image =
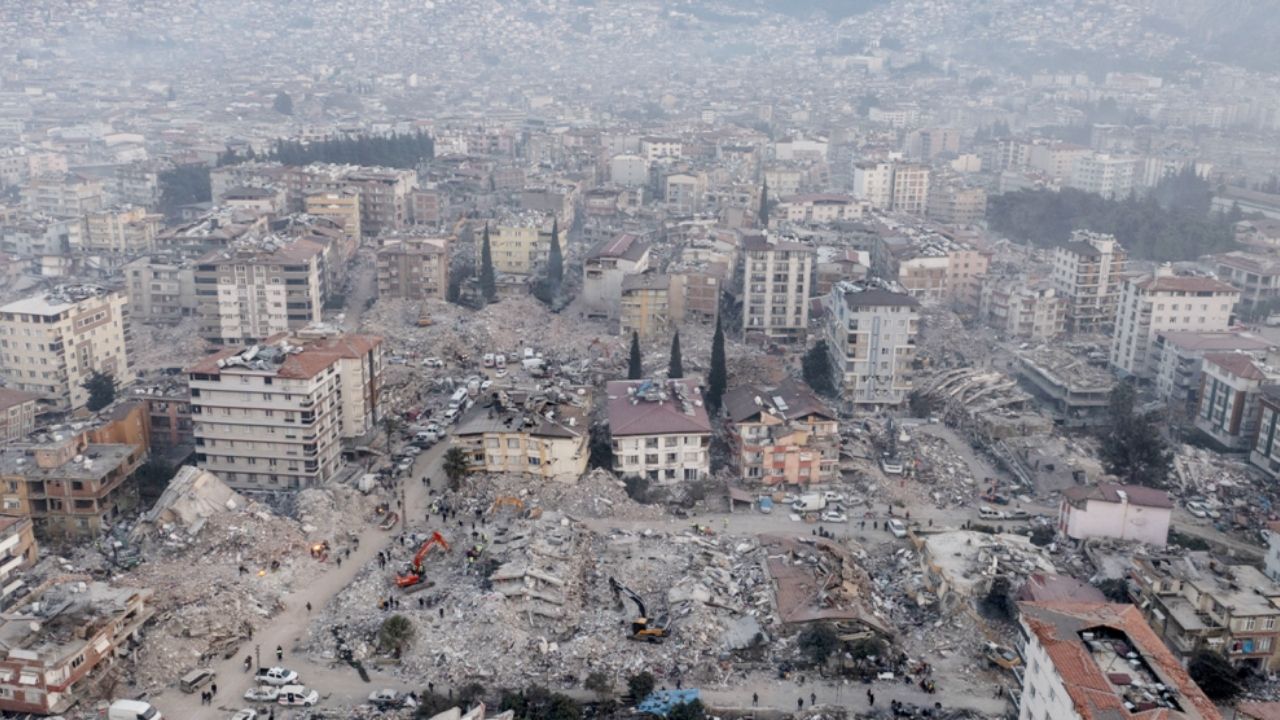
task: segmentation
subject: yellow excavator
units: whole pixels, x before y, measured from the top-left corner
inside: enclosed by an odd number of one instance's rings
[[[610,586],[617,600],[621,605],[621,595],[625,594],[637,605],[638,615],[631,623],[630,630],[630,640],[645,641],[652,643],[660,643],[670,635],[669,621],[665,617],[653,622],[647,616],[645,605],[637,593],[618,582],[613,577],[609,577]]]
[[[509,506],[515,508],[517,513],[522,512],[525,508],[525,504],[520,498],[513,496],[499,496],[493,502],[489,510],[490,513],[496,513],[502,506]]]

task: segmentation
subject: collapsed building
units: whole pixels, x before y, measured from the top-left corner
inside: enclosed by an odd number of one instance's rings
[[[492,391],[489,403],[476,405],[463,415],[454,431],[452,444],[466,451],[470,469],[474,472],[510,473],[574,484],[587,471],[588,451],[590,395],[586,387],[548,387],[540,390],[500,389]]]

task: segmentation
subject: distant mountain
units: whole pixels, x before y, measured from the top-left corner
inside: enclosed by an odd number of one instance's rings
[[[1280,72],[1280,45],[1275,40],[1280,37],[1280,11],[1275,0],[1155,0],[1148,21],[1166,31],[1174,31],[1187,39],[1189,49],[1204,57],[1240,65],[1262,71]]]

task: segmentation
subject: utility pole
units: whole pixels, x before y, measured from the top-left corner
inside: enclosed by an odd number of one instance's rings
[[[261,668],[260,655],[260,644],[255,644],[255,660],[257,668],[259,669]]]

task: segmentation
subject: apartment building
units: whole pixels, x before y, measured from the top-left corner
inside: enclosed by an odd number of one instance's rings
[[[444,216],[445,197],[440,191],[419,189],[410,194],[410,215],[411,223],[417,225],[434,225],[444,221]]]
[[[649,265],[649,245],[639,234],[623,232],[612,238],[599,242],[588,252],[583,262],[583,284],[580,296],[585,310],[590,317],[609,318],[619,317],[621,312],[622,287],[625,277],[645,272]]]
[[[1233,664],[1264,672],[1274,671],[1280,663],[1280,586],[1255,567],[1243,564],[1231,565],[1213,558],[1205,552],[1191,552],[1178,557],[1136,556],[1129,573],[1130,592],[1169,649],[1185,662],[1197,652],[1205,649],[1220,652]]]
[[[896,164],[893,170],[891,211],[921,216],[925,215],[928,207],[930,192],[931,169],[926,165]]]
[[[154,249],[163,219],[161,215],[148,213],[143,207],[118,207],[86,213],[84,231],[77,242],[72,242],[72,248],[92,252],[126,253],[131,254],[145,253]]]
[[[81,385],[96,371],[109,374],[121,385],[128,385],[134,379],[128,350],[130,335],[127,298],[124,293],[89,285],[66,285],[0,306],[0,373],[9,388],[38,394],[53,410],[66,411],[83,406],[88,399],[88,391]]]
[[[887,162],[867,162],[855,164],[853,175],[853,194],[855,198],[867,202],[874,208],[887,211],[892,208],[894,196],[893,188],[894,180],[894,164]]]
[[[34,535],[33,524],[30,518],[11,514],[0,514],[0,608],[7,608],[11,605],[14,594],[26,587],[26,583],[21,579],[22,571],[34,565],[37,561],[38,549]]]
[[[1198,411],[1195,416],[1195,426],[1229,452],[1247,451],[1255,444],[1261,421],[1262,403],[1265,390],[1280,383],[1280,372],[1263,361],[1243,352],[1205,354],[1202,361],[1203,373]]]
[[[102,182],[76,173],[54,173],[32,177],[21,190],[23,204],[29,213],[58,217],[81,217],[87,213],[101,209],[105,203],[105,196]]]
[[[41,442],[10,445],[0,449],[0,497],[4,513],[30,518],[37,535],[44,538],[78,538],[95,537],[111,527],[120,515],[130,492],[125,485],[147,457],[143,443],[96,443],[88,433],[72,432],[67,435],[53,435]]]
[[[1072,170],[1067,186],[1088,192],[1097,194],[1109,199],[1122,199],[1129,196],[1135,188],[1135,177],[1140,159],[1135,156],[1116,156],[1104,153],[1090,153],[1076,156],[1073,161]]]
[[[1068,326],[1071,331],[1079,333],[1100,332],[1112,326],[1115,321],[1123,275],[1126,268],[1127,254],[1113,236],[1079,230],[1074,232],[1071,241],[1054,248],[1052,282],[1068,303]]]
[[[681,159],[683,155],[683,141],[677,138],[657,137],[645,137],[640,139],[640,156],[648,164],[660,159]]]
[[[684,289],[682,277],[654,272],[644,273],[627,275],[622,278],[620,305],[620,324],[623,335],[628,336],[634,332],[643,340],[670,334],[684,319]]]
[[[587,472],[588,455],[590,395],[586,388],[576,388],[563,393],[557,390],[542,392],[519,389],[503,389],[494,393],[495,401],[491,407],[475,406],[460,419],[452,434],[451,445],[465,449],[472,472],[513,474],[521,477],[574,484]]]
[[[269,238],[264,241],[239,245],[210,253],[195,263],[194,280],[200,336],[212,342],[230,345],[251,344],[267,337],[318,322],[322,319],[324,288],[323,246],[314,241],[302,239],[287,242],[280,238]]]
[[[1219,332],[1171,331],[1157,333],[1153,351],[1156,357],[1154,375],[1155,395],[1176,412],[1187,417],[1193,417],[1198,409],[1203,380],[1202,370],[1205,356],[1212,353],[1243,353],[1261,360],[1274,347],[1272,342],[1253,334],[1236,330]]]
[[[1264,386],[1259,399],[1259,415],[1258,428],[1250,448],[1249,461],[1273,478],[1280,478],[1280,388],[1273,386]],[[1270,532],[1272,548],[1280,548],[1280,529],[1272,528]]]
[[[39,395],[9,388],[0,388],[0,443],[10,443],[18,441],[30,435],[35,429]]]
[[[304,212],[310,215],[326,218],[334,222],[350,238],[358,245],[363,239],[363,230],[361,224],[361,195],[358,189],[348,187],[337,191],[310,193],[304,199]]]
[[[813,249],[798,242],[781,239],[766,233],[746,235],[742,240],[742,251],[744,260],[743,291],[743,325],[744,337],[759,335],[772,342],[793,343],[804,342],[809,322],[809,293],[814,257]]]
[[[341,438],[359,438],[375,428],[381,417],[382,339],[375,336],[287,337],[282,333],[248,349],[228,349],[204,359],[187,370],[197,465],[220,476],[229,485],[241,491],[293,491],[322,485],[334,479],[341,469]]]
[[[409,300],[446,299],[449,285],[449,266],[451,237],[384,236],[382,246],[377,252],[377,280],[379,297],[391,297]]]
[[[1219,712],[1135,606],[1127,604],[1066,602],[1021,602],[1017,605],[1023,640],[1022,654],[1024,662],[1018,720],[1097,720],[1135,716],[1180,718],[1186,720],[1222,720]]]
[[[128,396],[130,400],[141,405],[145,413],[148,442],[153,455],[162,457],[169,461],[185,461],[194,449],[194,436],[190,392],[185,375],[138,382]]]
[[[195,267],[193,263],[178,257],[155,255],[146,255],[130,262],[123,267],[131,317],[141,322],[175,324],[197,313],[198,305],[195,281]]]
[[[919,299],[953,303],[967,307],[976,308],[980,305],[982,282],[989,264],[988,255],[968,244],[941,233],[919,232],[913,227],[906,232],[896,233],[886,229],[875,236],[872,257],[872,268],[880,277],[896,281],[911,295]]]
[[[341,189],[358,192],[361,210],[360,229],[362,237],[373,237],[385,231],[403,228],[409,222],[409,199],[412,191],[416,189],[418,180],[416,171],[385,168],[355,168],[347,171],[344,175]]]
[[[806,487],[834,481],[838,478],[840,440],[838,416],[807,388],[789,379],[777,388],[766,390],[752,386],[738,386],[726,393],[723,401],[724,413],[728,423],[730,443],[740,478],[749,485],[788,487]]]
[[[707,188],[707,182],[705,173],[693,173],[685,172],[666,175],[662,181],[662,198],[668,212],[678,215],[692,215],[696,213],[702,208],[704,196]]]
[[[155,612],[151,604],[153,590],[113,586],[84,575],[60,575],[12,598],[0,620],[0,634],[8,651],[0,662],[0,710],[8,714],[60,715],[77,705],[88,705],[101,696],[92,688],[107,667],[141,641],[141,629]]]
[[[649,183],[649,163],[643,156],[630,154],[620,154],[609,159],[609,179],[612,184],[624,187],[640,187]]]
[[[1089,148],[1062,142],[1055,143],[1037,143],[1030,148],[1027,164],[1032,168],[1039,171],[1060,182],[1070,181],[1077,159],[1093,154]]]
[[[708,478],[711,425],[702,400],[701,390],[691,380],[635,380],[607,382],[607,408],[614,460],[614,472],[621,476],[638,476],[660,484],[672,484],[683,481],[700,481]]]
[[[1065,334],[1068,303],[1047,281],[1031,282],[1021,278],[1002,276],[988,277],[982,285],[979,307],[979,316],[990,326],[1007,337],[1041,341],[1051,340]]]
[[[947,185],[935,187],[930,190],[926,215],[931,219],[944,224],[961,225],[975,225],[985,220],[987,205],[987,192],[982,188]]]
[[[1173,331],[1213,332],[1226,330],[1230,325],[1234,308],[1239,298],[1239,291],[1227,284],[1209,277],[1175,275],[1170,266],[1160,266],[1154,274],[1128,278],[1122,285],[1110,357],[1111,365],[1124,373],[1141,378],[1151,378],[1159,360],[1154,354],[1156,337],[1162,332]]]
[[[826,338],[842,401],[847,408],[874,406],[894,407],[904,402],[912,387],[912,369],[915,357],[919,302],[896,283],[869,281],[860,283],[838,282],[827,299],[824,320]]]
[[[1206,258],[1212,265],[1217,276],[1240,290],[1240,312],[1249,313],[1269,307],[1272,301],[1280,296],[1280,258],[1273,256],[1241,251],[1234,251]]]
[[[1157,547],[1165,547],[1173,505],[1166,491],[1137,485],[1100,484],[1096,485],[1074,485],[1063,491],[1058,520],[1058,531],[1068,537],[1078,540],[1097,538],[1108,538],[1140,542]]]
[[[809,224],[820,224],[846,220],[857,220],[864,216],[870,203],[856,199],[852,196],[828,193],[811,193],[784,197],[773,210],[773,216],[789,222]]]
[[[490,233],[490,256],[496,273],[524,276],[531,276],[546,263],[550,246],[550,238],[553,220],[536,213],[512,218],[497,225]],[[476,267],[481,267],[482,242],[476,241]]]

